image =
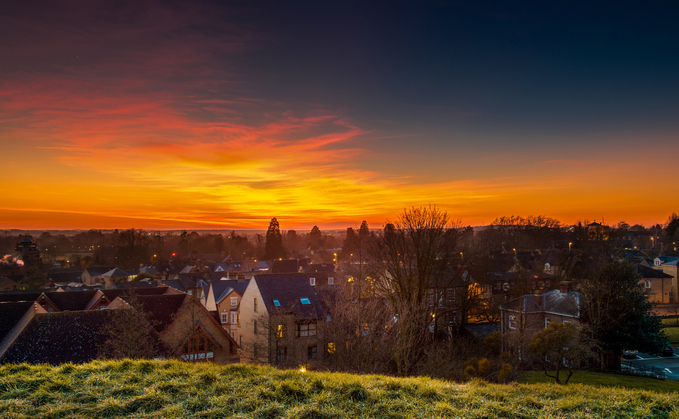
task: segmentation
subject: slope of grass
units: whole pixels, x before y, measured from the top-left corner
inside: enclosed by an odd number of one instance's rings
[[[215,418],[334,418],[357,417],[394,418],[427,417],[486,418],[612,418],[678,418],[677,393],[661,393],[649,391],[587,386],[580,384],[565,386],[538,384],[493,385],[480,382],[457,384],[425,378],[411,378],[399,379],[381,376],[299,372],[241,365],[225,366],[187,364],[175,361],[104,361],[81,365],[46,366],[8,365],[0,368],[0,418]]]
[[[672,392],[679,394],[679,383],[672,381],[666,381],[650,378],[619,374],[610,374],[585,371],[576,371],[570,380],[568,384],[582,384],[600,387],[614,387],[630,389],[648,390],[665,393]],[[528,371],[521,374],[519,382],[524,384],[553,383],[554,379],[546,376],[543,371]]]

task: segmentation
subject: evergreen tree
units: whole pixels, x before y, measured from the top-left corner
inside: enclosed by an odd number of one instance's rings
[[[310,246],[312,250],[317,250],[322,248],[322,242],[323,240],[322,233],[318,226],[315,225],[311,230],[308,236]]]
[[[588,326],[593,338],[602,346],[601,361],[607,368],[619,369],[623,349],[633,349],[653,353],[660,351],[666,339],[661,329],[662,324],[659,318],[652,313],[653,304],[648,300],[641,277],[630,263],[616,261],[604,265],[591,280],[585,281],[582,288],[583,300],[581,322]]]
[[[266,234],[266,241],[263,259],[268,260],[287,257],[286,252],[283,246],[283,241],[278,221],[275,217],[272,218]]]

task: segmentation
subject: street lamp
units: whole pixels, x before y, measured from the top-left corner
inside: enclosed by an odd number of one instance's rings
[[[569,242],[568,247],[569,245],[569,253],[571,251],[572,243],[573,242]]]

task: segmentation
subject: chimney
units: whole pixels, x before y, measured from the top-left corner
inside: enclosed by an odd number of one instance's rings
[[[559,284],[560,293],[566,294],[572,291],[572,282],[570,281],[561,281]]]

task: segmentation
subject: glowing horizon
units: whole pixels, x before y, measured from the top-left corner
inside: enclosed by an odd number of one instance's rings
[[[559,79],[536,51],[526,59],[517,50],[508,62],[532,62],[539,77],[524,80],[523,69],[492,70],[482,82],[474,81],[479,69],[438,74],[413,58],[438,57],[433,51],[411,52],[412,58],[401,58],[401,50],[384,63],[372,57],[388,56],[392,46],[364,51],[333,33],[318,35],[325,44],[294,33],[293,26],[314,21],[290,12],[290,27],[281,28],[274,11],[226,8],[205,2],[182,10],[148,0],[139,10],[131,2],[117,14],[94,2],[67,9],[28,11],[16,4],[1,21],[0,55],[7,64],[0,71],[0,142],[3,152],[0,229],[172,228],[265,229],[271,217],[277,217],[283,229],[357,227],[363,219],[376,229],[408,207],[434,204],[465,225],[487,225],[500,216],[546,215],[567,224],[604,218],[611,225],[620,221],[648,226],[663,223],[679,206],[679,196],[671,193],[679,178],[679,169],[669,158],[679,152],[679,128],[671,111],[677,99],[670,90],[660,94],[678,73],[667,70],[658,87],[649,85],[653,72],[635,82],[658,95],[641,107],[634,91],[600,91],[609,74],[596,81],[590,72]],[[505,77],[511,81],[486,91],[482,87]],[[574,68],[595,64],[573,55]],[[460,97],[438,96],[438,91],[459,92]],[[503,51],[484,50],[485,55],[502,57]],[[417,75],[405,79],[403,67]],[[575,88],[555,87],[570,81]],[[462,35],[450,32],[451,41]]]

